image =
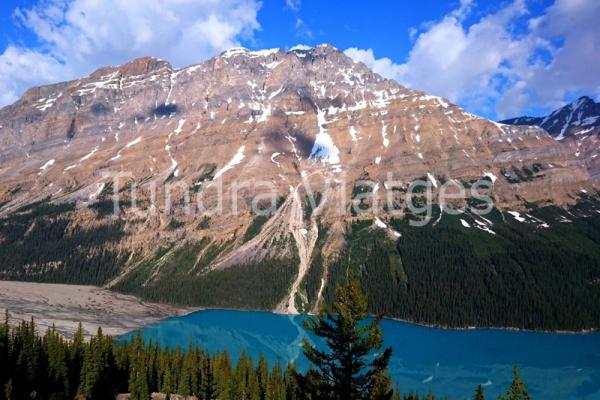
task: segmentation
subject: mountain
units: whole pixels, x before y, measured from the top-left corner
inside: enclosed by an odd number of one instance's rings
[[[600,104],[587,96],[582,96],[577,100],[558,109],[543,117],[519,117],[501,121],[504,124],[523,126],[538,126],[544,129],[557,140],[565,142],[577,159],[584,163],[592,176],[596,179],[600,176],[600,161],[595,160],[598,156],[600,127]]]
[[[500,123],[521,126],[525,125],[530,126],[538,126],[544,129],[558,140],[562,140],[566,137],[584,135],[597,132],[600,127],[600,103],[596,103],[594,100],[587,96],[582,96],[577,100],[558,109],[546,116],[542,117],[519,117],[505,120]]]
[[[471,114],[444,99],[406,88],[378,75],[331,46],[288,51],[231,49],[199,65],[176,69],[163,59],[141,58],[121,66],[103,68],[82,79],[31,89],[14,104],[0,110],[0,277],[10,279],[95,284],[158,301],[214,307],[273,309],[283,312],[309,311],[332,299],[336,285],[350,269],[359,273],[373,311],[426,323],[463,326],[478,324],[554,329],[581,329],[597,326],[600,276],[599,222],[596,183],[568,147],[539,127],[502,125]],[[452,209],[466,208],[460,216],[441,213],[439,196],[448,184],[464,186],[465,192],[447,201]],[[433,200],[412,188],[417,181],[429,182]],[[479,216],[486,194],[495,204],[488,215]],[[478,181],[490,183],[478,196],[471,188]],[[407,193],[412,191],[420,209],[409,208]],[[514,292],[524,304],[514,304]]]

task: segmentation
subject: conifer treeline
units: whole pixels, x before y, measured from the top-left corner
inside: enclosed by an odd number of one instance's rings
[[[89,341],[84,339],[83,331],[80,325],[72,340],[68,341],[52,327],[42,336],[37,335],[34,321],[24,321],[14,328],[8,325],[8,313],[5,321],[0,327],[0,399],[114,399],[118,393],[129,393],[132,400],[150,399],[153,393],[169,393],[204,400],[318,400],[325,398],[316,395],[311,383],[311,373],[301,374],[289,363],[285,368],[278,362],[270,369],[265,358],[261,356],[256,364],[243,353],[235,365],[226,352],[212,355],[201,349],[190,345],[188,350],[163,348],[158,343],[145,343],[140,334],[127,343],[120,343],[103,334],[101,328]],[[504,399],[529,399],[527,392],[516,368],[515,378]],[[396,390],[390,400],[435,400],[434,395],[402,394]],[[474,399],[484,399],[482,388],[478,387]]]
[[[149,399],[152,393],[159,392],[186,396],[193,395],[200,399],[253,399],[260,400],[299,399],[299,390],[294,367],[289,364],[284,372],[278,362],[270,369],[265,358],[261,356],[257,365],[243,353],[234,366],[227,352],[209,356],[205,350],[191,346],[185,351],[180,348],[170,349],[151,342],[145,343],[140,333],[127,343],[119,343],[102,333],[101,328],[89,341],[85,341],[81,324],[71,341],[66,340],[52,327],[42,337],[36,334],[34,321],[24,321],[12,329],[7,320],[0,328],[0,381],[3,387],[0,395],[1,399],[72,399],[76,398],[99,399],[113,399],[117,393],[130,393],[130,399]]]
[[[302,377],[291,364],[284,368],[277,362],[269,369],[266,359],[261,356],[257,364],[243,353],[234,365],[227,352],[209,356],[207,352],[191,345],[187,350],[163,348],[157,343],[145,343],[139,333],[128,343],[117,343],[109,336],[103,335],[101,328],[89,341],[85,341],[81,325],[71,341],[67,341],[52,327],[42,336],[37,335],[34,321],[24,321],[14,328],[8,325],[8,316],[0,328],[0,399],[72,399],[76,398],[99,399],[113,399],[117,393],[131,393],[130,398],[147,400],[155,392],[194,396],[201,399],[238,400],[305,400]]]

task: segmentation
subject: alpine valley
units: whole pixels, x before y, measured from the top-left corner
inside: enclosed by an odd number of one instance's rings
[[[472,115],[446,100],[409,89],[376,74],[327,44],[311,48],[260,50],[232,49],[200,64],[177,70],[161,59],[140,58],[118,67],[104,67],[82,79],[30,89],[19,101],[0,110],[0,279],[97,285],[152,301],[188,306],[270,310],[289,313],[310,312],[333,300],[336,284],[345,280],[349,270],[355,272],[367,293],[371,312],[420,323],[455,327],[492,326],[547,330],[588,330],[600,326],[600,205],[597,179],[600,175],[599,106],[587,97],[544,118],[521,118],[498,123]],[[440,212],[439,194],[450,181],[469,189],[477,181],[488,181],[494,208],[487,215],[478,215],[483,201],[469,190],[452,200],[452,209],[465,209],[458,216]],[[422,205],[432,204],[430,218],[408,208],[406,194],[414,181],[427,181],[433,192],[431,203],[424,193],[415,197]],[[419,228],[410,222],[429,222]],[[390,209],[386,196],[399,211]]]

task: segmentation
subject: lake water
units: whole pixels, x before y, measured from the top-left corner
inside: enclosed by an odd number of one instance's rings
[[[422,393],[431,392],[454,399],[471,398],[477,384],[485,385],[486,398],[494,399],[510,384],[512,365],[518,364],[530,392],[535,399],[600,399],[600,334],[556,334],[521,332],[489,329],[463,330],[449,330],[429,328],[385,319],[382,324],[385,344],[394,350],[389,372],[404,392],[417,390]],[[287,360],[298,360],[299,368],[306,368],[307,364],[301,353],[301,339],[307,334],[302,327],[303,315],[294,317],[264,312],[250,312],[210,310],[164,320],[142,329],[144,337],[159,341],[162,345],[187,347],[190,340],[211,352],[228,351],[235,361],[243,350],[256,360],[261,352],[272,363],[279,358],[284,366]],[[121,339],[128,341],[130,334]]]

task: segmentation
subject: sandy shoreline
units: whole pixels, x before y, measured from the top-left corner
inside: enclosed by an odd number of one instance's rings
[[[0,308],[3,320],[4,309],[8,309],[11,317],[11,323],[15,324],[24,319],[34,318],[40,332],[44,333],[46,329],[54,324],[57,330],[67,337],[72,337],[80,321],[87,335],[95,334],[100,325],[105,334],[115,336],[123,334],[165,318],[185,314],[196,310],[195,309],[162,304],[150,303],[142,301],[136,297],[113,292],[108,290],[92,286],[40,283],[9,281],[0,281]]]
[[[54,324],[57,330],[67,337],[72,337],[80,321],[87,335],[95,334],[99,326],[105,334],[117,336],[153,323],[165,318],[183,315],[200,309],[145,302],[133,296],[118,293],[94,286],[7,281],[0,281],[0,304],[1,320],[5,309],[9,310],[12,324],[33,317],[41,333]],[[390,317],[386,319],[429,328],[456,330],[491,329],[526,332],[573,334],[582,334],[599,332],[595,329],[576,331],[561,330],[557,331],[531,330],[510,327],[451,327],[440,325],[422,323]],[[274,313],[288,315],[280,310]],[[233,308],[237,311],[249,311]]]

